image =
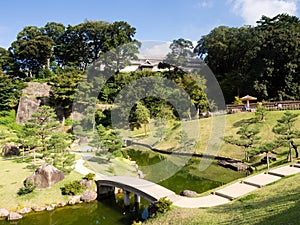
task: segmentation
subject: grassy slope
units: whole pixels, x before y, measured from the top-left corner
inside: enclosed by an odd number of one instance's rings
[[[151,219],[145,222],[145,224],[161,225],[172,224],[178,225],[183,224],[187,225],[190,224],[229,224],[227,225],[236,224],[258,224],[263,225],[274,224],[299,224],[300,198],[299,200],[300,192],[300,174],[294,176],[282,179],[274,184],[264,187],[253,192],[249,195],[224,205],[210,208],[198,209],[182,209],[176,208],[156,219]]]
[[[283,115],[284,111],[272,111],[267,113],[266,117],[266,121],[260,123],[261,125],[261,130],[260,135],[262,142],[273,140],[275,136],[272,130],[278,119]],[[239,128],[239,122],[254,117],[254,113],[239,113],[233,114],[225,115],[225,119],[226,123],[224,136],[235,136]],[[212,121],[210,117],[206,119],[201,119],[199,125],[200,123],[200,130],[199,145],[196,150],[199,153],[204,153],[206,150],[206,146],[210,137],[210,136],[214,136],[211,130],[211,125]],[[217,155],[222,156],[238,159],[244,159],[244,154],[243,150],[239,147],[233,145],[227,144],[222,141],[220,150],[217,153]],[[156,148],[167,149],[171,147],[176,147],[179,131],[181,129],[176,129],[170,134],[166,137],[164,141],[160,143]],[[196,132],[188,127],[187,132],[189,133]],[[300,125],[300,118],[299,116],[296,126],[299,127]],[[299,109],[298,111],[291,111],[294,113],[300,113]]]
[[[61,195],[60,187],[61,187],[65,184],[82,177],[83,176],[75,172],[71,172],[64,180],[56,184],[52,187],[48,189],[39,190],[35,190],[34,192],[24,196],[18,196],[17,193],[19,189],[23,184],[23,180],[33,172],[25,168],[27,164],[23,163],[17,163],[11,160],[4,160],[0,159],[0,208],[4,207],[10,210],[15,210],[19,208],[26,207],[31,207],[35,206],[42,207],[49,204],[54,203],[65,202],[67,199],[67,197]]]

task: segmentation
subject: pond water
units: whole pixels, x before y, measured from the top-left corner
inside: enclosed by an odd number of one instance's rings
[[[136,150],[131,149],[126,152],[139,165],[139,169],[145,174],[145,179],[155,182],[174,191],[179,194],[181,190],[189,189],[201,193],[217,187],[234,180],[245,176],[245,173],[237,172],[218,166],[217,162],[213,161],[204,172],[198,169],[202,159],[193,157],[184,160],[185,164],[180,166],[176,165],[177,160],[170,160],[165,163],[167,156],[151,152],[152,151]],[[125,212],[122,201],[122,196],[117,196],[117,198],[104,200],[100,202],[96,201],[88,204],[83,204],[67,207],[55,209],[54,211],[28,214],[22,220],[15,222],[0,221],[0,225],[16,224],[19,225],[94,225],[99,224],[103,225],[120,224],[130,225],[138,216],[133,210]],[[141,202],[140,212],[149,204],[145,201]],[[169,174],[163,171],[173,171]],[[174,176],[169,177],[170,174]]]

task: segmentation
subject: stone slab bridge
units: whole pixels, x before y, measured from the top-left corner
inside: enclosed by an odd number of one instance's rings
[[[172,201],[175,206],[187,208],[191,208],[210,207],[224,204],[274,182],[281,179],[283,177],[295,174],[300,173],[300,163],[295,164],[289,165],[273,169],[267,172],[248,177],[243,180],[232,183],[214,191],[210,194],[211,195],[193,198],[189,198],[177,195],[172,191],[157,184],[146,180],[133,177],[126,176],[100,177],[96,180],[98,196],[100,199],[104,197],[113,196],[115,193],[115,187],[123,189],[124,197],[124,206],[130,206],[130,193],[133,193],[135,197],[135,203],[139,203],[141,197],[152,203],[164,197]]]

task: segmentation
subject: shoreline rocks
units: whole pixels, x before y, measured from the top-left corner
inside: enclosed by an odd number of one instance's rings
[[[12,212],[8,214],[10,215],[7,216],[7,220],[10,221],[18,220],[23,218],[24,217],[20,214],[16,212]]]
[[[1,208],[0,211],[0,217],[7,217],[8,216],[10,212],[6,209]]]

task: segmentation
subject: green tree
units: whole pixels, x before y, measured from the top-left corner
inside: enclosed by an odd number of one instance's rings
[[[63,70],[59,69],[56,73],[58,73],[50,79],[51,89],[50,96],[52,105],[57,109],[59,109],[63,112],[62,115],[59,115],[63,121],[69,116],[72,110],[72,106],[75,96],[79,82],[82,80],[83,76],[82,71],[80,71],[75,68],[69,67],[67,67]],[[88,91],[89,87],[85,87],[87,88],[82,93],[85,91],[84,95],[88,95],[89,93]]]
[[[8,75],[16,77],[18,76],[22,76],[22,73],[19,72],[19,68],[15,62],[15,61],[12,55],[9,51],[5,49],[0,47],[0,70],[4,73]]]
[[[296,147],[295,149],[294,139],[299,139],[300,137],[300,131],[296,128],[295,124],[298,116],[299,116],[299,114],[295,114],[288,111],[286,111],[282,117],[277,122],[272,131],[277,135],[277,138],[275,142],[275,146],[285,146],[289,147],[289,159],[291,162],[292,156],[292,148],[294,148],[296,152],[296,158],[298,158],[298,152]]]
[[[43,34],[41,29],[35,26],[26,26],[22,31],[18,33],[16,41],[11,44],[10,51],[17,63],[23,71],[25,71],[28,77],[37,77],[40,69],[45,68],[50,68],[50,61],[53,60],[53,47],[55,43],[49,36]]]
[[[185,152],[186,151],[187,151],[191,149],[194,145],[195,139],[189,137],[188,133],[186,131],[182,130],[179,134],[178,139],[178,143],[181,144]]]
[[[23,82],[21,80],[12,78],[9,76],[5,74],[0,70],[0,111],[8,111],[12,109],[15,109],[17,105],[21,95],[21,91],[25,86]]]
[[[299,48],[297,47],[300,43],[300,37],[297,35],[300,30],[300,20],[296,17],[285,14],[281,14],[271,18],[264,16],[262,18],[258,23],[257,29],[260,35],[261,42],[260,47],[257,57],[252,63],[256,65],[253,69],[253,74],[255,74],[254,89],[261,95],[263,99],[282,100],[299,99],[299,67],[298,69],[299,61]]]
[[[119,134],[116,130],[110,129],[105,128],[104,126],[100,124],[100,125],[97,126],[97,131],[100,142],[100,146],[96,146],[99,148],[99,147],[106,151],[110,153],[115,153],[121,150],[123,143],[121,139],[119,138]],[[98,138],[95,139],[98,140]]]
[[[178,68],[187,66],[188,62],[191,58],[195,57],[193,50],[194,49],[193,44],[190,40],[185,40],[187,39],[179,38],[181,39],[173,40],[174,41],[170,44],[170,48],[171,52],[167,54],[166,60],[164,62],[168,64]]]
[[[224,141],[227,143],[238,146],[243,148],[245,155],[245,160],[248,161],[249,161],[249,153],[256,151],[257,147],[258,141],[260,138],[256,135],[258,135],[260,131],[259,131],[258,127],[253,126],[250,122],[244,122],[236,134],[240,137],[236,138],[232,137],[234,136],[228,136],[224,137]]]
[[[146,107],[139,101],[138,103],[137,101],[136,109],[134,113],[135,114],[136,122],[142,126],[144,126],[144,130],[146,136],[147,134],[147,124],[149,124],[150,117],[150,113],[147,107]]]
[[[72,158],[74,159],[74,157],[69,155],[68,151],[66,149],[70,144],[70,136],[59,131],[60,123],[56,121],[56,116],[53,109],[48,106],[41,106],[38,111],[38,112],[32,115],[32,119],[28,120],[24,125],[23,130],[20,132],[19,137],[21,144],[26,147],[29,152],[33,152],[34,160],[34,165],[36,162],[36,153],[37,151],[43,154],[46,161],[54,165],[58,165],[62,168],[68,163],[73,163]]]
[[[257,107],[257,112],[256,110],[255,115],[258,121],[265,121],[266,116],[268,109],[260,104],[258,104]]]

